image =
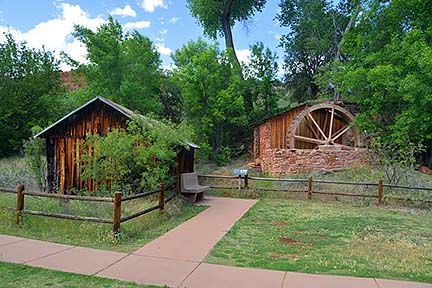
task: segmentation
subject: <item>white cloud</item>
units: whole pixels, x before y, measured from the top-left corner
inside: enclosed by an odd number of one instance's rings
[[[138,21],[136,22],[129,22],[125,24],[124,25],[123,27],[128,30],[139,29],[145,28],[149,28],[151,24],[150,21]]]
[[[180,19],[179,17],[174,17],[168,20],[169,23],[173,23],[173,24],[177,23]]]
[[[160,34],[165,35],[169,32],[168,31],[167,29],[163,29],[159,31]]]
[[[157,43],[156,45],[155,43],[156,50],[162,55],[170,55],[172,53],[172,49],[168,48],[169,47],[166,47],[164,43]]]
[[[274,31],[270,31],[272,30],[268,31],[269,34],[275,37],[275,39],[279,41],[281,39],[282,35]]]
[[[236,50],[236,54],[240,62],[247,64],[250,62],[250,58],[251,52],[249,49],[239,49],[241,50]]]
[[[155,40],[159,42],[164,42],[165,40],[165,39],[160,37],[156,37]]]
[[[166,71],[172,71],[174,69],[174,65],[173,64],[170,64],[166,65],[162,65],[162,69]]]
[[[124,17],[131,17],[135,18],[136,16],[136,12],[132,9],[130,5],[126,5],[123,9],[121,8],[116,8],[109,13],[112,15],[118,15]]]
[[[168,7],[164,2],[163,0],[143,0],[141,4],[142,8],[147,12],[153,13],[155,9],[155,8],[160,7],[167,9]]]
[[[74,25],[80,25],[88,28],[94,30],[106,21],[102,17],[91,18],[89,14],[81,9],[79,5],[73,5],[66,3],[61,3],[57,8],[61,10],[61,14],[56,18],[38,24],[27,32],[23,32],[10,27],[0,26],[0,32],[8,32],[9,31],[13,36],[16,41],[26,41],[28,47],[39,49],[43,46],[49,51],[55,51],[55,55],[58,57],[61,51],[68,53],[73,59],[86,63],[86,48],[76,39],[71,40],[71,34],[74,30]],[[59,68],[65,70],[71,68],[64,65]],[[5,41],[2,33],[0,35],[0,41]]]

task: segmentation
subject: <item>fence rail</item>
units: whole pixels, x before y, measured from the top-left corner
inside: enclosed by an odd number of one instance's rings
[[[228,186],[224,186],[210,185],[211,188],[218,189],[234,189],[243,190],[254,189],[262,191],[287,192],[300,193],[305,193],[310,200],[313,194],[341,196],[354,197],[377,198],[377,204],[381,205],[384,199],[403,201],[420,202],[430,204],[432,200],[426,199],[417,199],[397,197],[389,195],[384,198],[384,188],[390,188],[416,190],[427,191],[432,191],[432,187],[423,187],[402,185],[388,184],[383,183],[381,179],[374,183],[372,182],[358,182],[346,181],[324,180],[312,179],[312,177],[308,177],[307,179],[283,178],[278,178],[256,177],[246,175],[232,176],[198,174],[199,178],[224,179],[238,179],[238,185]],[[376,187],[375,194],[354,193],[329,191],[320,190],[313,184],[325,184],[344,185],[370,187]],[[269,181],[274,182],[297,183],[305,185],[304,190],[297,189],[258,187],[251,187],[250,183],[254,181]]]
[[[158,209],[163,212],[165,204],[174,198],[176,194],[174,192],[169,198],[165,198],[165,194],[166,186],[162,183],[158,189],[153,190],[134,195],[129,196],[122,198],[122,192],[115,192],[113,198],[107,197],[79,196],[75,195],[67,195],[50,193],[32,192],[24,191],[24,185],[18,185],[17,189],[4,188],[0,187],[0,193],[16,194],[17,202],[16,208],[10,207],[0,206],[0,210],[15,211],[16,213],[16,224],[18,225],[22,220],[22,215],[25,214],[71,220],[78,220],[91,222],[112,224],[114,233],[118,233],[120,229],[120,223],[127,221],[148,213],[154,210]],[[25,209],[25,196],[52,198],[64,200],[71,200],[97,202],[113,203],[113,215],[112,219],[100,218],[65,214]],[[154,206],[147,208],[127,216],[121,217],[121,203],[127,201],[146,197],[154,194],[158,194],[158,204]]]

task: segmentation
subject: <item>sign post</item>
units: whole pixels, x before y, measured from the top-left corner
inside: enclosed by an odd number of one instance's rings
[[[246,169],[233,169],[232,172],[233,175],[238,176],[238,189],[240,192],[241,188],[241,180],[242,176],[245,177],[247,177],[248,173],[248,170]]]

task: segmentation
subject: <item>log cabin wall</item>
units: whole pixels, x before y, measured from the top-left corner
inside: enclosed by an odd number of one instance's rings
[[[278,115],[267,120],[271,126],[271,148],[277,148],[281,149],[286,148],[286,141],[289,131],[291,124],[297,115],[304,110],[306,105],[301,106],[297,107],[290,110],[285,113]]]
[[[123,127],[125,128],[128,117],[104,103],[100,101],[96,101],[82,109],[55,127],[46,135],[47,143],[48,177],[49,189],[52,191],[58,191],[62,193],[72,188],[79,189],[85,189],[89,191],[97,190],[97,183],[91,180],[81,181],[80,176],[80,165],[79,161],[81,154],[81,146],[87,134],[93,134],[106,135],[110,129]]]

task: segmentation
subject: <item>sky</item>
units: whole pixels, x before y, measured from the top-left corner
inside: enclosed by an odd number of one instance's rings
[[[77,40],[72,37],[73,27],[75,23],[94,30],[106,21],[110,14],[121,23],[124,30],[136,30],[141,34],[150,38],[161,55],[163,66],[167,69],[172,63],[170,54],[190,41],[194,41],[201,37],[208,42],[213,41],[203,35],[203,30],[190,14],[186,4],[186,0],[131,0],[127,1],[119,0],[0,0],[0,43],[5,41],[4,32],[11,32],[16,41],[26,41],[28,47],[37,48],[44,46],[46,50],[52,51],[58,56],[61,50],[69,54],[73,59],[85,63],[86,48]],[[278,62],[282,63],[282,49],[278,47],[280,36],[287,33],[287,28],[281,28],[274,18],[279,11],[278,0],[268,0],[263,12],[257,14],[247,24],[241,23],[236,24],[233,30],[233,35],[236,51],[240,60],[246,62],[250,53],[249,49],[252,44],[258,41],[262,42],[278,56]],[[225,49],[224,40],[221,38],[216,41],[220,43],[220,48]],[[62,63],[61,69],[65,71],[71,68]]]

